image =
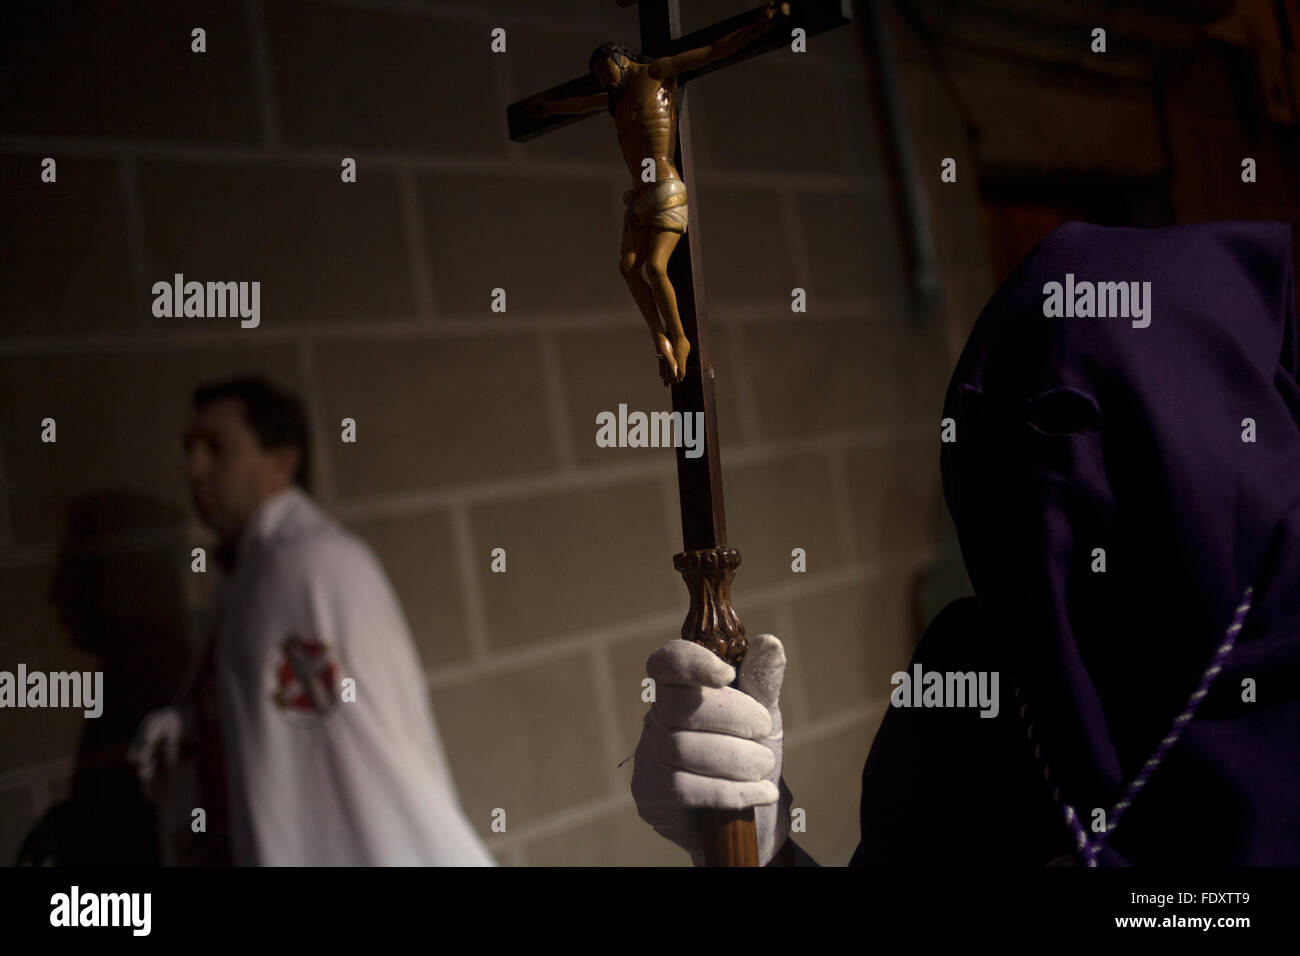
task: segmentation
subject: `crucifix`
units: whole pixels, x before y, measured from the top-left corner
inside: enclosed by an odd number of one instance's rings
[[[642,53],[633,53],[618,43],[605,43],[592,53],[587,74],[511,104],[507,112],[510,138],[523,142],[604,109],[610,113],[634,185],[623,195],[626,206],[619,267],[651,333],[662,382],[671,388],[673,410],[684,416],[702,413],[705,425],[704,454],[689,459],[683,446],[676,450],[683,548],[672,560],[689,589],[690,605],[680,636],[705,646],[738,669],[746,651],[744,628],[730,601],[730,585],[741,559],[738,550],[727,546],[715,404],[714,370],[710,361],[702,271],[701,241],[685,86],[692,79],[790,43],[797,29],[807,37],[850,22],[849,0],[770,1],[762,7],[681,36],[678,0],[639,0]],[[700,810],[701,831],[708,865],[756,866],[759,861],[752,810]],[[618,0],[621,7],[638,0]]]

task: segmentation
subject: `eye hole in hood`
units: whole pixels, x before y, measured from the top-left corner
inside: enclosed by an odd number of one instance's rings
[[[1095,427],[1101,418],[1097,402],[1085,392],[1066,386],[1046,390],[1029,401],[1027,419],[1029,426],[1039,433],[1052,436],[1065,436],[1081,434]]]

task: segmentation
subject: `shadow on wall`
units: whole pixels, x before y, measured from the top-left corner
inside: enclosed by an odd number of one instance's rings
[[[96,659],[93,667],[103,672],[101,717],[85,719],[67,799],[49,809],[27,835],[18,854],[17,865],[155,865],[159,862],[154,809],[144,798],[125,753],[140,719],[151,709],[168,703],[181,678],[188,656],[183,575],[190,572],[183,514],[173,506],[135,493],[106,491],[80,497],[70,505],[51,595],[71,645]]]
[[[914,651],[932,621],[948,604],[974,593],[942,490],[941,482],[937,480],[924,517],[918,514],[918,520],[924,520],[928,530],[926,539],[935,542],[935,550],[931,559],[917,569],[911,583],[910,605],[912,630],[909,635],[910,646]],[[940,467],[936,452],[932,466],[937,474]]]

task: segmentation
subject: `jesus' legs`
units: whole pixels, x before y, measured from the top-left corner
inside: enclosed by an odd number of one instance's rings
[[[648,326],[658,354],[661,380],[666,385],[679,378],[672,344],[665,334],[656,307],[655,297],[650,286],[641,276],[641,268],[647,261],[649,249],[650,232],[648,228],[626,224],[619,261],[619,269]]]
[[[655,230],[650,241],[649,260],[646,265],[646,273],[660,313],[665,321],[666,330],[671,340],[672,350],[676,366],[675,380],[679,382],[684,379],[686,370],[686,359],[692,347],[682,327],[674,289],[668,277],[667,269],[669,260],[681,236],[678,232],[667,230]]]

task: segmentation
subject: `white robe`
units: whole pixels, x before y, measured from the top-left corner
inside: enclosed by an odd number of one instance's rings
[[[371,549],[323,512],[300,490],[293,486],[264,502],[241,535],[235,569],[217,594],[214,670],[221,717],[229,798],[231,855],[241,865],[494,865],[460,808],[431,710],[424,673],[396,597]],[[355,682],[355,701],[346,700],[340,689],[348,678]]]

